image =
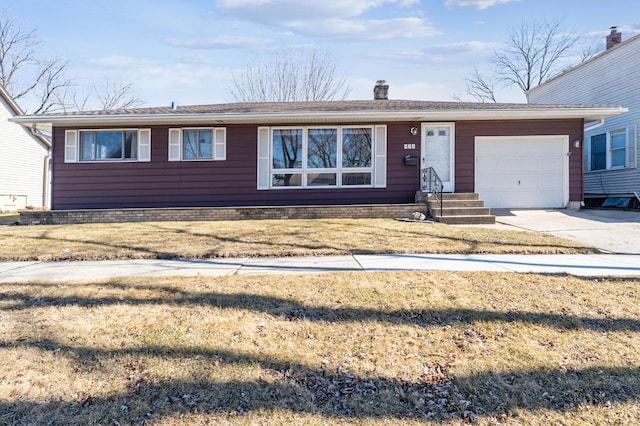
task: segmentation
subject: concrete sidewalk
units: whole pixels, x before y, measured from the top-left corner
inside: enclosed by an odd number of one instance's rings
[[[450,255],[389,254],[385,255],[366,255],[310,257],[264,258],[243,258],[192,260],[187,259],[157,260],[80,261],[72,262],[0,262],[0,282],[21,282],[33,280],[61,281],[98,280],[129,276],[135,277],[186,276],[213,276],[263,274],[343,272],[350,271],[382,271],[425,270],[454,271],[488,271],[534,273],[565,273],[578,276],[634,276],[640,278],[640,255],[591,254],[587,255]]]

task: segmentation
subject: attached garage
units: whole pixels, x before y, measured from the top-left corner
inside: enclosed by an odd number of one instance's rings
[[[564,208],[569,201],[569,136],[559,136],[475,137],[475,190],[485,202],[486,206],[493,208]]]

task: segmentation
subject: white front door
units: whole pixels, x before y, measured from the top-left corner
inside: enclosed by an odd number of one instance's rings
[[[443,182],[443,192],[454,192],[454,163],[453,159],[454,137],[454,123],[422,123],[422,146],[421,146],[422,160],[421,169],[432,167]]]

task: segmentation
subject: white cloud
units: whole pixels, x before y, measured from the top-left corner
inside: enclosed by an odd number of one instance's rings
[[[481,10],[501,4],[506,4],[515,1],[522,1],[520,0],[445,0],[445,7],[450,8],[455,8],[472,7],[476,9]]]
[[[423,65],[461,66],[465,67],[469,66],[473,67],[473,63],[482,63],[487,62],[489,57],[493,54],[495,48],[500,45],[493,43],[489,43],[478,41],[471,41],[469,42],[464,42],[440,44],[428,46],[417,50],[399,50],[383,52],[375,52],[368,55],[370,57],[392,63],[416,64]]]
[[[318,25],[309,25],[305,22],[296,22],[289,25],[291,29],[300,34],[317,36],[321,36],[329,38],[351,40],[378,40],[403,39],[429,37],[441,34],[434,27],[420,18],[396,18],[387,20],[363,20],[335,19],[318,21]]]
[[[464,42],[449,43],[430,46],[427,47],[422,50],[426,55],[456,57],[468,63],[470,59],[482,57],[487,57],[492,55],[494,51],[500,44],[492,42],[472,41]]]
[[[222,13],[239,19],[252,21],[267,25],[281,26],[295,33],[330,38],[342,38],[352,40],[379,40],[426,37],[439,34],[432,25],[420,17],[397,17],[386,19],[356,19],[366,12],[377,8],[393,6],[404,8],[419,5],[419,0],[345,0],[341,1],[309,0],[302,2],[298,0],[218,0],[217,7]]]
[[[404,84],[400,84],[390,87],[390,97],[393,99],[419,100],[438,101],[450,101],[458,88],[452,85],[438,84],[434,84],[422,82],[411,82]]]
[[[117,55],[111,55],[111,56],[92,58],[88,60],[89,64],[93,65],[97,65],[103,67],[110,67],[114,68],[121,67],[126,67],[135,66],[140,61],[137,59],[129,56]]]
[[[174,47],[182,47],[194,49],[216,49],[239,48],[249,48],[258,47],[269,43],[270,40],[261,38],[240,36],[229,36],[225,36],[206,38],[184,39],[171,38],[166,40],[167,44]]]
[[[395,4],[404,8],[419,4],[419,0],[345,0],[341,1],[309,0],[302,2],[298,0],[218,0],[216,4],[219,10],[237,17],[266,22],[283,24],[289,21],[303,20],[312,21],[321,18],[327,19],[353,17],[360,15],[368,10],[380,7],[386,4]]]
[[[115,55],[106,57],[92,58],[89,62],[92,68],[83,70],[81,73],[87,81],[96,82],[105,80],[131,82],[137,93],[148,106],[169,105],[172,100],[182,104],[209,103],[225,102],[226,88],[231,78],[231,72],[226,63],[217,66],[209,61],[183,61],[173,58],[164,62],[149,58],[141,58]]]

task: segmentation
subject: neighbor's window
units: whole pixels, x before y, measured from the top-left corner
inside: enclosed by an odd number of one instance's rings
[[[372,137],[373,131],[371,127],[310,127],[308,128],[287,128],[273,129],[271,141],[271,187],[326,187],[349,186],[371,186],[373,169],[372,146]]]
[[[611,132],[610,150],[611,168],[617,168],[624,167],[626,164],[626,131],[625,130],[621,131]]]
[[[607,152],[606,145],[606,134],[600,134],[591,137],[591,170],[593,171],[606,169],[606,156]]]
[[[182,157],[184,160],[205,159],[213,159],[213,133],[212,129],[200,130],[185,129],[183,133],[183,150]]]
[[[599,134],[591,137],[591,164],[591,171],[598,171],[610,169],[623,168],[627,165],[627,133],[625,129],[611,132]]]
[[[120,130],[116,131],[80,131],[80,161],[87,161],[133,160],[137,159],[138,146],[137,135],[137,131],[131,130]]]

